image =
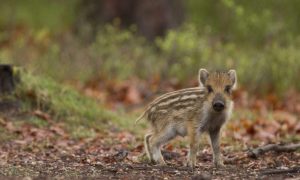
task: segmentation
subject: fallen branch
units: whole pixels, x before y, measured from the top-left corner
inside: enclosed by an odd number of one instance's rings
[[[297,150],[300,149],[300,143],[296,143],[298,144],[290,144],[286,145],[276,144],[270,144],[253,149],[248,151],[248,156],[252,158],[256,158],[265,153],[269,151],[282,152],[292,152]]]
[[[233,157],[227,158],[229,157],[225,157],[224,159],[224,163],[227,164],[234,164],[235,162],[243,160],[248,158],[248,154],[244,152],[242,154],[238,154]]]
[[[296,173],[300,173],[300,167],[294,167],[290,169],[273,169],[265,170],[261,171],[261,175],[268,175],[277,174],[281,174]]]

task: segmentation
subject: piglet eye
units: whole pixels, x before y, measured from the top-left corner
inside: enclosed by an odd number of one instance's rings
[[[229,94],[231,93],[231,87],[232,86],[229,85],[225,86],[225,87],[224,91]]]
[[[213,90],[211,86],[209,84],[207,87],[208,92],[211,93],[213,92]]]

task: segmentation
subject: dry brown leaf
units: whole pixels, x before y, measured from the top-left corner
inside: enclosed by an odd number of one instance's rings
[[[36,110],[32,112],[33,114],[34,115],[39,118],[47,121],[50,121],[51,119],[50,115],[46,113],[41,111],[42,110]]]
[[[141,103],[142,100],[141,95],[137,88],[134,86],[129,86],[127,90],[126,96],[125,97],[125,101],[130,104],[136,104]]]

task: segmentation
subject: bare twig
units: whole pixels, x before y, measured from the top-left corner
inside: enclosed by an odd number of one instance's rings
[[[248,151],[248,156],[252,158],[256,158],[261,155],[269,151],[282,152],[292,152],[297,150],[300,149],[300,143],[296,143],[298,144],[290,144],[286,145],[276,144],[270,144],[253,149]]]
[[[273,169],[265,170],[261,171],[261,175],[266,175],[277,174],[281,174],[296,173],[300,173],[300,167],[294,167],[290,169]]]

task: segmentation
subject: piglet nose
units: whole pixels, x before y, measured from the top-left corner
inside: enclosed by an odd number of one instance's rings
[[[218,112],[222,111],[225,107],[224,102],[223,102],[219,100],[218,100],[214,102],[213,105],[213,109]]]

